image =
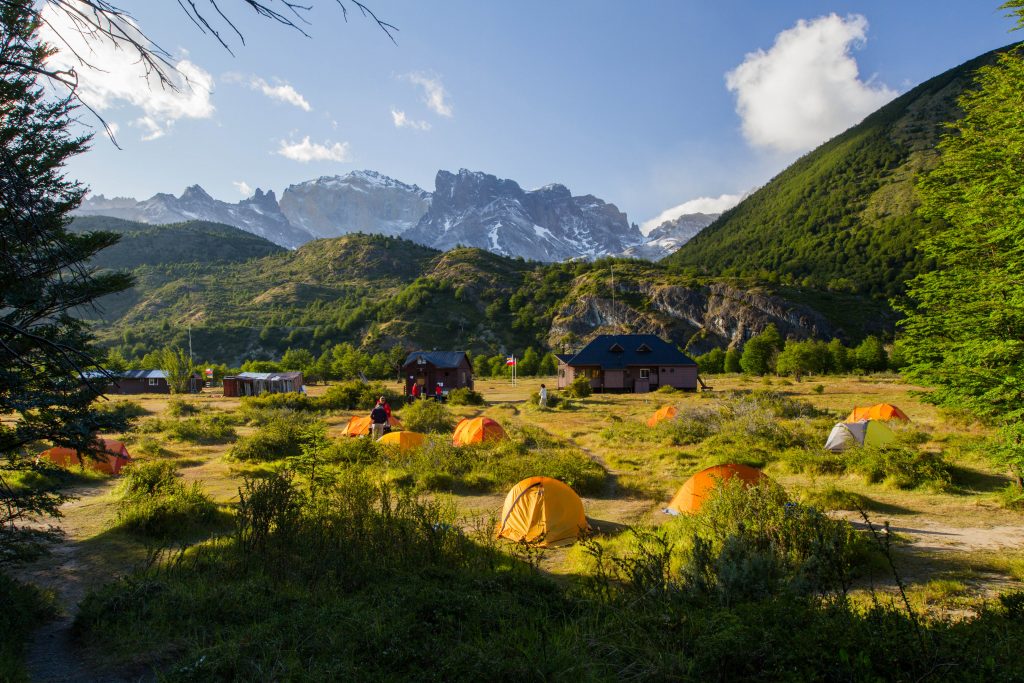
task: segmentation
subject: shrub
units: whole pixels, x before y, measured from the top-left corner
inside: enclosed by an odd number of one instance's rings
[[[412,431],[426,433],[442,433],[452,431],[456,421],[454,416],[445,404],[433,400],[418,400],[402,409],[400,417],[403,423],[404,428]]]
[[[209,415],[198,418],[188,418],[164,423],[164,427],[171,438],[198,444],[220,444],[230,442],[237,438],[237,433],[227,418],[217,415]]]
[[[951,473],[941,454],[900,447],[864,447],[847,451],[848,467],[852,470],[863,475],[868,483],[883,483],[901,489],[911,489],[926,485],[941,490],[948,488],[951,483]]]
[[[107,402],[99,401],[96,405],[96,410],[102,413],[118,415],[129,420],[151,414],[152,413],[137,402],[129,400],[116,400]]]
[[[404,399],[401,394],[381,383],[365,383],[358,381],[350,381],[330,386],[316,401],[317,407],[322,410],[371,410],[380,396],[384,396],[393,409],[398,409],[403,405]]]
[[[199,412],[198,406],[179,397],[173,397],[168,401],[167,408],[167,413],[173,417],[183,417],[196,414]]]
[[[133,464],[125,469],[119,487],[122,497],[118,505],[118,524],[129,532],[156,539],[181,538],[214,521],[217,512],[215,504],[202,491],[197,481],[187,486],[177,477],[173,463],[164,461]]]
[[[283,393],[264,393],[258,396],[244,397],[241,400],[243,411],[257,409],[304,411],[313,411],[321,409],[316,400],[303,393],[297,392],[285,392]]]
[[[570,398],[584,398],[589,397],[592,393],[592,389],[589,378],[581,376],[576,378],[564,389],[563,393]]]
[[[450,391],[447,397],[447,402],[452,405],[466,405],[479,406],[484,405],[485,401],[483,395],[467,387],[468,388],[457,388]]]
[[[668,384],[660,386],[655,393],[662,394],[676,394],[680,393],[680,390]]]
[[[230,459],[241,461],[270,461],[300,455],[303,444],[308,443],[310,421],[306,419],[295,419],[296,414],[280,414],[270,419],[251,434],[240,439],[227,454]]]
[[[28,583],[23,583],[0,571],[0,605],[4,605],[0,612],[0,632],[3,636],[0,640],[0,681],[29,681],[28,675],[23,666],[23,662],[26,646],[34,635],[35,629],[45,621],[57,615],[58,611],[54,595]]]
[[[324,459],[330,463],[353,464],[368,464],[380,460],[382,447],[370,438],[344,438],[332,442],[324,455]]]
[[[144,435],[137,440],[132,449],[135,454],[139,454],[156,457],[163,457],[171,454],[169,450],[164,447],[159,439],[149,435]]]

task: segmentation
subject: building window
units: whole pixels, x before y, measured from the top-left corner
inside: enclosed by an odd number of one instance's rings
[[[559,377],[563,377],[565,376],[565,372],[564,369],[559,369],[558,374]]]
[[[650,375],[650,370],[646,368],[639,370],[639,375],[640,379],[649,379]]]
[[[153,378],[149,378],[148,381],[148,385],[151,386],[156,386],[157,384],[157,379]]]
[[[601,373],[600,369],[591,369],[590,374],[592,379],[599,379],[600,377],[600,373]]]

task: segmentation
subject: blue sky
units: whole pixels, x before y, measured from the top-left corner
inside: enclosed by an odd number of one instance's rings
[[[347,25],[333,0],[314,0],[307,37],[251,15],[238,0],[220,1],[245,36],[245,45],[224,30],[234,56],[197,30],[172,0],[122,0],[146,34],[173,54],[196,87],[177,93],[150,89],[129,57],[93,46],[102,74],[82,69],[83,94],[116,127],[120,150],[98,135],[90,151],[69,163],[70,173],[99,193],[142,198],[199,183],[215,197],[235,202],[256,186],[280,192],[290,183],[367,167],[431,190],[436,170],[466,167],[514,179],[527,189],[559,181],[578,194],[594,194],[617,205],[639,224],[672,207],[714,209],[765,182],[799,155],[852,124],[896,94],[970,58],[1016,39],[994,2],[974,0],[771,1],[559,2],[367,2],[381,17],[399,26],[395,45],[373,25],[351,11]],[[725,196],[720,202],[690,201]]]

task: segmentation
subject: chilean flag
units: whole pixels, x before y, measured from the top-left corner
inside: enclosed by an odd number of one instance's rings
[[[516,360],[514,356],[508,356],[506,360],[506,366],[515,366],[516,364]]]

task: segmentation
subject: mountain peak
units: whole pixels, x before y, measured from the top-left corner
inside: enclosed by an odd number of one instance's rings
[[[200,185],[196,184],[187,187],[180,197],[181,200],[211,200],[213,199]]]

